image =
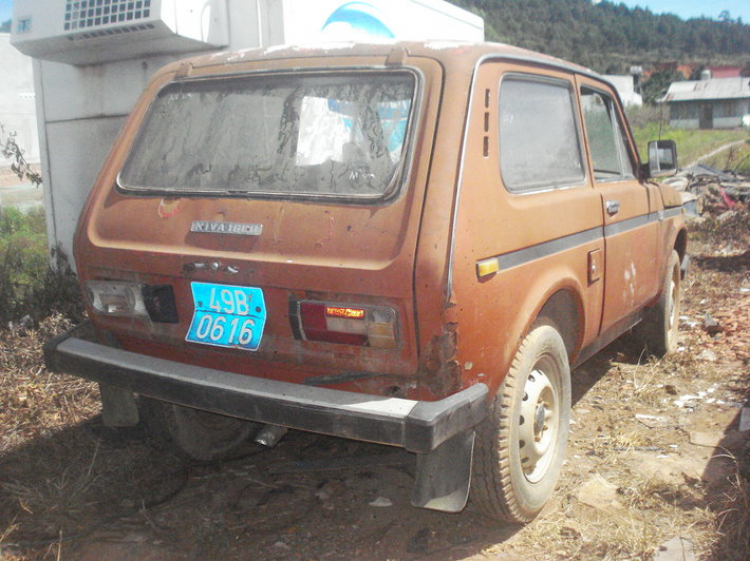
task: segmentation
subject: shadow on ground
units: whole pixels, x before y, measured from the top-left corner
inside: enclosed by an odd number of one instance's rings
[[[489,521],[470,505],[461,514],[446,514],[413,508],[409,502],[414,473],[415,456],[394,448],[292,431],[273,451],[248,443],[233,458],[217,463],[199,464],[183,461],[150,437],[145,428],[108,429],[97,416],[82,424],[51,433],[0,456],[0,537],[0,548],[24,558],[55,558],[59,550],[74,559],[254,559],[374,559],[452,561],[492,553],[493,547],[503,543],[503,559],[524,559],[524,550],[515,551],[511,539],[521,528]],[[622,360],[628,348],[618,342],[583,365],[573,373],[573,399],[576,404],[609,370],[614,359]]]
[[[207,558],[252,559],[465,559],[513,536],[518,529],[486,521],[470,507],[458,516],[412,508],[409,503],[415,457],[397,449],[304,433],[291,433],[272,451],[248,443],[235,458],[218,463],[198,464],[182,461],[151,439],[144,428],[108,430],[97,416],[86,423],[58,431],[0,457],[0,536],[0,551],[24,558],[55,558],[58,550],[75,559],[202,559]]]

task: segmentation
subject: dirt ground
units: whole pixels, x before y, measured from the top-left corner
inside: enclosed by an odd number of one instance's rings
[[[574,409],[568,457],[555,497],[538,519],[524,528],[488,521],[470,504],[463,513],[451,515],[412,508],[408,502],[414,474],[414,457],[397,449],[302,433],[289,433],[273,451],[249,443],[231,460],[205,465],[186,463],[152,440],[143,428],[112,430],[101,425],[96,387],[71,377],[48,374],[43,367],[40,343],[67,326],[65,321],[54,317],[35,330],[0,334],[0,559],[155,560],[211,559],[360,560],[694,559],[747,559],[750,555],[750,464],[749,431],[738,432],[742,405],[750,395],[750,257],[745,233],[715,238],[711,230],[691,246],[693,268],[685,283],[678,352],[658,362],[644,358],[624,341],[617,342],[574,372]]]

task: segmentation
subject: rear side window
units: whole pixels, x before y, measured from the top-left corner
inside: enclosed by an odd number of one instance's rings
[[[119,178],[121,189],[150,192],[290,196],[294,195],[363,198],[378,198],[389,194],[394,188],[398,171],[404,156],[415,91],[415,77],[410,73],[371,73],[339,75],[306,74],[288,75],[261,75],[230,79],[214,79],[171,84],[162,90],[152,104]]]
[[[602,93],[585,88],[581,91],[581,101],[591,155],[595,178],[600,181],[615,180],[634,177],[632,164],[628,154],[625,132],[617,113],[612,98]]]
[[[567,82],[522,76],[505,76],[501,82],[499,101],[500,108],[499,141],[501,174],[506,187],[511,193],[570,186],[582,183],[585,178],[578,123],[575,114],[573,90]]]

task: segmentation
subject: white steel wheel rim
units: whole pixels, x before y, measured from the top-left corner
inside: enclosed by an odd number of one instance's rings
[[[558,392],[548,376],[538,366],[530,372],[525,383],[519,418],[519,456],[522,470],[527,480],[533,483],[538,483],[545,475],[555,455],[559,428],[559,412],[560,407]]]

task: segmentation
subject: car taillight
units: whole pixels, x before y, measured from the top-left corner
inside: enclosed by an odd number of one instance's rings
[[[388,307],[375,307],[304,301],[292,303],[292,321],[295,332],[305,340],[381,348],[393,348],[397,347],[396,334],[396,315],[394,310]]]
[[[142,285],[128,282],[108,281],[86,281],[84,287],[84,293],[95,312],[107,315],[136,317],[148,315],[141,291]]]
[[[179,321],[172,285],[146,285],[130,282],[91,280],[84,283],[84,292],[87,299],[96,313],[113,316],[134,317],[149,317],[153,323],[178,323]]]

